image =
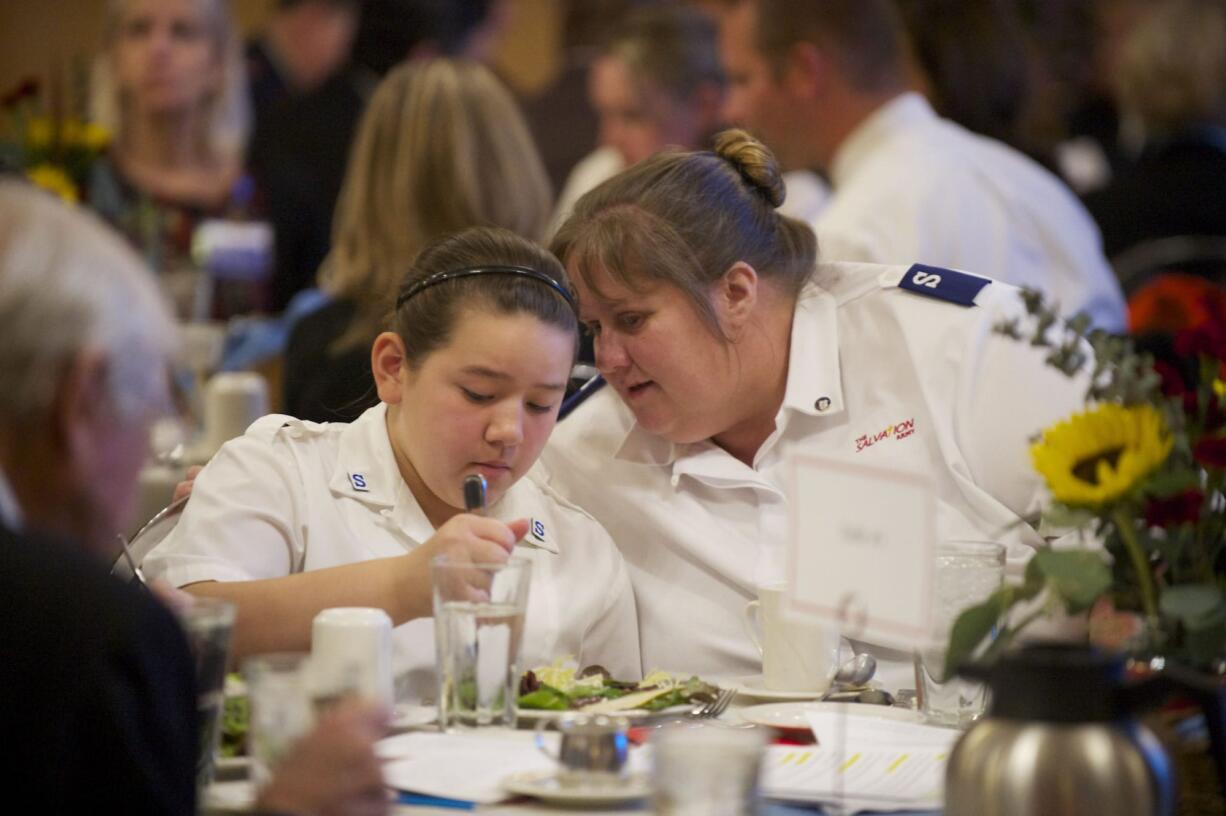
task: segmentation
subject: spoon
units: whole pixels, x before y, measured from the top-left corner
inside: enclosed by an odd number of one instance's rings
[[[856,655],[842,665],[836,674],[834,680],[835,684],[860,686],[866,683],[873,677],[877,666],[875,657],[867,653],[861,653]]]

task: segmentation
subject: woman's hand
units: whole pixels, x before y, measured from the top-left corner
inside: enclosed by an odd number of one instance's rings
[[[184,481],[177,483],[173,493],[173,501],[177,501],[190,495],[196,478],[204,467],[200,465],[193,465],[187,470]]]

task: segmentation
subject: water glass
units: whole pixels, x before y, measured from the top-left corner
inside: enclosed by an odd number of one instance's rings
[[[653,754],[652,777],[652,804],[656,813],[668,816],[746,816],[757,813],[760,801],[758,787],[761,761],[767,740],[759,729],[733,729],[725,727],[682,725],[660,729],[651,740]]]
[[[503,564],[455,563],[440,555],[431,565],[438,679],[439,725],[445,731],[482,726],[515,726],[521,647],[530,580],[530,561],[513,557]]]
[[[914,659],[918,706],[929,723],[964,728],[983,713],[985,701],[985,691],[983,685],[958,677],[946,677],[944,671],[949,635],[954,621],[966,609],[983,601],[1003,584],[1006,555],[1005,546],[993,542],[956,540],[942,542],[937,546],[933,576],[933,604],[932,625],[928,645],[916,653]]]
[[[192,603],[175,610],[186,633],[194,662],[199,728],[199,740],[196,766],[197,786],[201,791],[212,781],[214,757],[219,745],[224,704],[224,688],[231,638],[236,611],[234,604],[219,599],[195,598]]]
[[[273,770],[298,739],[307,733],[313,725],[312,690],[308,656],[304,653],[275,653],[248,658],[243,665],[243,674],[247,687],[251,712],[248,740],[249,750],[252,760],[252,779],[257,789],[264,786],[271,779]]]

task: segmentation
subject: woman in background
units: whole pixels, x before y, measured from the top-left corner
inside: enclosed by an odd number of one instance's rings
[[[88,197],[92,208],[128,236],[158,273],[176,272],[190,265],[191,240],[196,225],[205,217],[249,214],[254,190],[241,170],[249,117],[241,51],[224,0],[113,0],[108,4],[102,51],[94,69],[92,95],[94,119],[112,133],[112,148],[92,169]],[[188,310],[192,287],[188,280],[185,293],[172,291],[181,312]]]
[[[300,321],[291,335],[285,361],[285,410],[296,417],[318,421],[352,420],[376,402],[368,350],[391,306],[391,299],[404,273],[423,246],[446,234],[474,225],[497,225],[530,239],[541,239],[551,206],[551,194],[543,166],[522,116],[510,94],[487,69],[476,63],[447,59],[407,63],[391,71],[377,89],[361,121],[334,218],[332,248],[320,271],[320,287],[334,300]]]

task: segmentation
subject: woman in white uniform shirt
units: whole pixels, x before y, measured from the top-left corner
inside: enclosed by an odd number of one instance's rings
[[[1023,313],[1017,289],[962,273],[928,268],[837,263],[815,266],[816,241],[808,226],[776,213],[784,192],[774,157],[745,133],[731,130],[718,138],[716,152],[664,154],[631,168],[582,198],[553,243],[579,294],[581,320],[595,333],[596,364],[609,384],[561,424],[542,458],[554,487],[593,514],[611,533],[628,561],[639,613],[644,665],[719,675],[746,675],[760,670],[759,654],[744,632],[741,612],[761,584],[782,580],[778,547],[786,538],[789,500],[785,463],[799,453],[914,469],[930,478],[940,502],[940,536],[1004,539],[1016,564],[1042,540],[1036,530],[1015,523],[1041,502],[1041,486],[1026,459],[1027,437],[1079,404],[1083,389],[1043,364],[1040,352],[992,332],[1001,317]],[[876,650],[881,661],[897,660],[882,682],[908,686],[909,657]]]
[[[422,252],[402,286],[389,331],[378,336],[372,348],[372,366],[381,403],[350,424],[316,424],[282,416],[267,416],[221,450],[197,478],[189,505],[173,533],[145,560],[147,570],[197,595],[223,597],[239,604],[234,646],[236,655],[309,647],[310,621],[320,609],[338,606],[374,606],[386,609],[394,620],[399,691],[432,692],[434,652],[428,564],[436,554],[482,562],[506,560],[509,550],[533,563],[523,662],[530,666],[571,654],[583,664],[601,663],[618,676],[636,678],[641,674],[633,598],[623,561],[605,531],[580,509],[559,498],[530,471],[554,424],[577,347],[577,321],[562,268],[547,252],[503,229],[474,228],[444,239]],[[489,518],[463,513],[462,482],[475,472],[488,480]]]

